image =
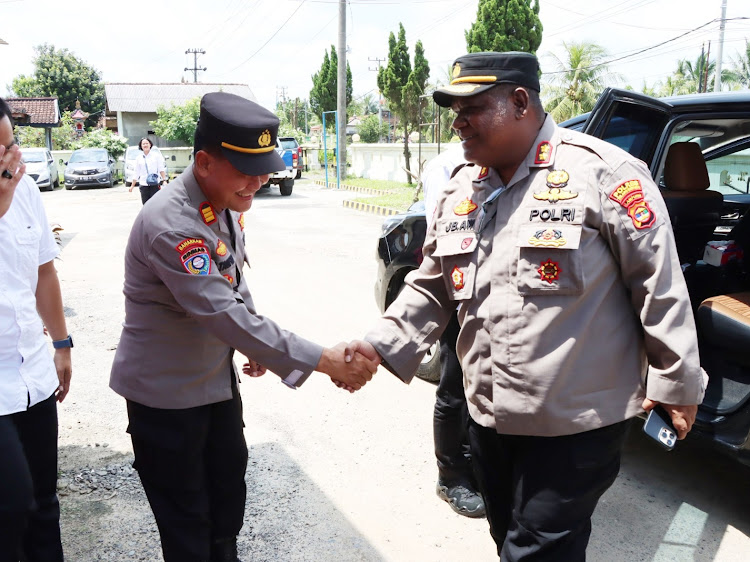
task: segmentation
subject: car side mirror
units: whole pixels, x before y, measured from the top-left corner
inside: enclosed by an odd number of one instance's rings
[[[67,165],[68,163],[67,161],[63,161],[62,157],[59,161],[60,164]]]

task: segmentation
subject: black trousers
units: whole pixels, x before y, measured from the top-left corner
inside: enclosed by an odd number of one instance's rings
[[[160,186],[158,185],[154,186],[142,185],[139,184],[139,187],[141,196],[142,204],[144,204],[160,190]]]
[[[455,312],[440,339],[441,376],[436,392],[436,400],[434,409],[433,424],[434,445],[440,483],[451,485],[463,484],[475,489],[467,431],[468,410],[463,385],[463,373],[456,352],[456,342],[460,328],[456,313]]]
[[[602,428],[573,435],[554,437],[499,435],[495,430],[482,427],[472,420],[468,426],[474,468],[485,502],[491,534],[497,545],[498,554],[503,562],[584,562],[591,529],[591,517],[600,497],[614,482],[619,471],[621,452],[628,422],[622,422]]]
[[[127,402],[129,421],[128,431],[131,435],[135,456],[134,466],[138,472],[159,528],[165,562],[207,562],[210,558],[211,544],[219,539],[233,538],[238,534],[243,524],[246,490],[244,478],[247,462],[248,452],[243,433],[242,403],[234,383],[232,400],[193,408],[172,410],[151,408],[131,401]]]
[[[54,395],[24,411],[0,417],[0,512],[0,562],[16,562],[21,559],[30,562],[63,562],[63,555],[59,525],[60,511],[56,490],[57,478],[57,450],[58,428],[56,399]]]

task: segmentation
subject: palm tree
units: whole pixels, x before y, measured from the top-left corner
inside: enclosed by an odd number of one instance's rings
[[[543,87],[542,92],[545,108],[557,123],[588,111],[593,108],[600,94],[606,86],[618,83],[622,78],[618,75],[610,72],[605,61],[608,55],[604,48],[594,43],[586,42],[576,42],[570,43],[562,42],[566,54],[563,60],[553,54],[549,55],[556,68],[553,72],[547,73],[548,81]]]
[[[738,54],[736,58],[731,58],[732,67],[728,72],[730,77],[728,81],[739,88],[750,88],[750,42],[746,41],[745,51],[744,54]],[[722,76],[722,81],[724,80],[724,76]]]

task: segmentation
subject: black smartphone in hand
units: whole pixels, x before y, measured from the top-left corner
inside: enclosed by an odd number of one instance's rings
[[[644,433],[653,439],[666,450],[671,451],[677,443],[677,432],[672,424],[670,415],[660,405],[656,405],[649,413],[643,428]]]

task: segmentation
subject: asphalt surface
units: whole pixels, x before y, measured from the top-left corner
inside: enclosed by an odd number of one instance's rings
[[[497,559],[486,521],[457,516],[435,494],[436,467],[432,447],[433,386],[418,380],[406,386],[382,368],[367,387],[352,396],[335,388],[324,375],[316,374],[299,390],[289,390],[271,372],[259,379],[245,379],[241,385],[250,458],[247,474],[248,492],[246,522],[239,539],[241,558],[247,561],[488,561]],[[75,340],[72,389],[60,410],[60,443],[62,528],[67,560],[161,560],[157,530],[136,475],[128,468],[132,457],[124,400],[108,389],[108,377],[123,318],[123,255],[130,227],[141,206],[139,195],[119,185],[114,188],[42,193],[49,220],[63,225],[64,248],[58,266],[70,330]],[[258,195],[246,219],[247,250],[252,266],[245,274],[259,312],[303,336],[328,346],[362,336],[378,315],[372,291],[376,272],[375,245],[383,218],[344,208],[341,202],[352,194],[324,188],[299,180],[291,197],[280,197],[277,187]],[[596,509],[588,560],[607,562],[647,560],[741,561],[750,559],[750,469],[739,466],[694,443],[681,443],[673,453],[664,453],[640,434],[640,423],[635,421],[626,447],[621,475]]]

